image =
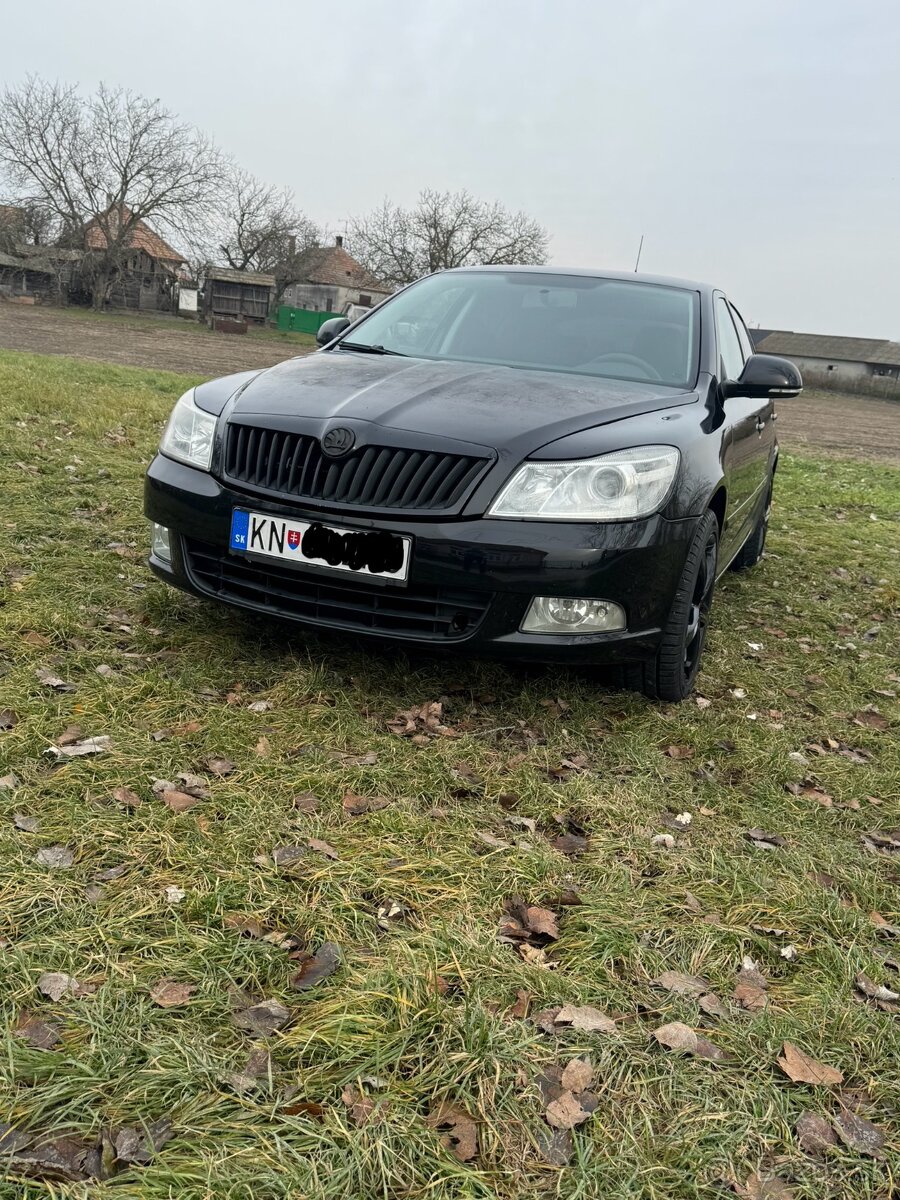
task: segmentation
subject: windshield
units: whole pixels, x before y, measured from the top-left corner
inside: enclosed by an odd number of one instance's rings
[[[681,388],[691,387],[696,376],[699,333],[699,293],[680,288],[618,279],[512,271],[443,272],[425,278],[382,306],[349,334],[346,345],[371,347],[413,357],[483,363],[658,383]]]

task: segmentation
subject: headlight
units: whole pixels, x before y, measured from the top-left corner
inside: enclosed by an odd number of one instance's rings
[[[504,486],[488,511],[488,516],[568,520],[609,521],[633,519],[649,515],[662,506],[677,472],[680,455],[676,447],[648,446],[621,451],[574,462],[530,462],[523,464]]]
[[[193,401],[193,389],[181,397],[175,405],[160,442],[160,451],[168,456],[203,470],[209,470],[217,418],[198,408]]]

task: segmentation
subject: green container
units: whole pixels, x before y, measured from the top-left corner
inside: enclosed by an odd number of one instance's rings
[[[325,322],[342,314],[301,309],[286,305],[282,305],[278,307],[277,318],[277,328],[282,331],[293,331],[306,333],[314,335]]]

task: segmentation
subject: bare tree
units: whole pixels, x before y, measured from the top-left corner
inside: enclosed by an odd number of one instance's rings
[[[547,260],[549,235],[541,225],[521,212],[511,212],[502,205],[478,200],[465,191],[455,193],[424,190],[413,208],[407,209],[385,202],[378,210],[352,223],[350,232],[353,255],[377,277],[394,286],[399,286],[440,269],[468,265],[542,264]]]
[[[0,248],[11,252],[21,245],[36,246],[44,245],[53,237],[55,230],[52,214],[44,207],[31,203],[13,206],[0,205]]]
[[[285,288],[297,279],[306,251],[321,244],[321,232],[312,221],[298,210],[292,193],[266,184],[245,170],[233,169],[220,208],[220,237],[216,248],[219,256],[231,267],[242,270],[250,269],[274,275],[276,280],[276,301],[281,296]]]
[[[224,175],[221,153],[201,133],[178,120],[156,100],[101,85],[95,94],[85,97],[75,88],[30,77],[20,86],[5,89],[0,106],[0,166],[9,182],[15,203],[35,206],[51,216],[57,236],[71,247],[88,247],[89,284],[95,307],[101,307],[132,246],[135,226],[151,218],[158,233],[175,234],[198,222],[211,203]]]

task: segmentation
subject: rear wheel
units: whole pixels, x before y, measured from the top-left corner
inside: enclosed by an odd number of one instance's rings
[[[731,564],[731,569],[735,571],[741,571],[749,569],[757,564],[763,556],[772,506],[773,482],[770,478],[763,509],[753,531]]]
[[[642,692],[648,697],[665,701],[681,701],[691,693],[698,671],[705,643],[715,584],[719,537],[718,521],[714,513],[707,512],[699,524],[691,545],[656,656],[653,660],[626,666],[624,683],[628,689]]]

